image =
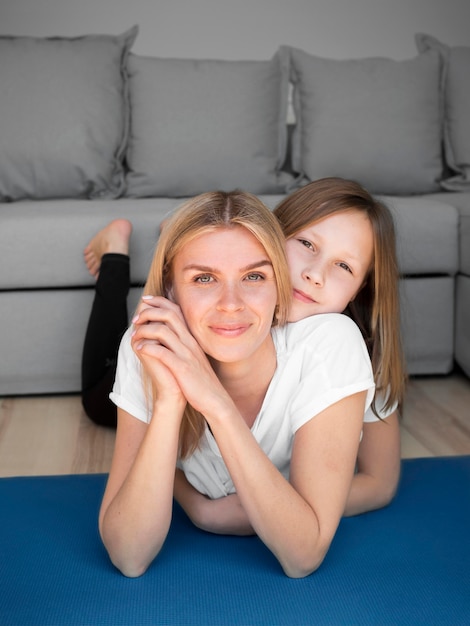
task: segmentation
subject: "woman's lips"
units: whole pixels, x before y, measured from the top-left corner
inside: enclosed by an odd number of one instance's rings
[[[293,296],[298,300],[304,303],[316,303],[316,301],[312,298],[300,290],[294,289],[293,292]]]
[[[243,334],[249,328],[249,324],[240,324],[232,325],[221,324],[219,325],[211,325],[210,327],[213,332],[221,336],[228,337],[237,337]]]

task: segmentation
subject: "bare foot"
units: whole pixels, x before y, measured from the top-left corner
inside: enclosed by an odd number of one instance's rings
[[[132,226],[131,222],[125,219],[116,219],[111,222],[93,237],[84,250],[84,259],[90,274],[96,278],[98,277],[102,258],[104,254],[110,253],[129,254],[129,241],[132,231]]]

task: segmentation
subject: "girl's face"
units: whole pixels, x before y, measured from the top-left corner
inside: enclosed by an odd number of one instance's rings
[[[237,362],[249,358],[260,349],[273,346],[270,331],[277,301],[277,286],[271,262],[264,248],[254,236],[243,226],[229,229],[219,229],[200,235],[185,245],[173,262],[173,297],[181,308],[189,329],[205,353],[217,361],[227,363]]]
[[[341,313],[355,297],[364,284],[373,259],[374,241],[372,227],[367,217],[362,212],[352,209],[325,218],[307,227],[287,240],[286,248],[293,290],[293,299],[288,321],[294,322],[318,313]]]

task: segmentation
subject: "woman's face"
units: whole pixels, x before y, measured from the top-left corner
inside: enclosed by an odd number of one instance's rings
[[[271,262],[264,248],[254,236],[243,226],[229,229],[222,228],[200,235],[185,245],[175,258],[173,265],[173,298],[180,306],[190,331],[206,354],[220,362],[236,362],[249,358],[257,351],[272,344],[270,331],[277,301],[277,287]]]
[[[293,298],[288,321],[296,321],[318,313],[342,313],[364,285],[373,257],[374,241],[371,223],[363,213],[356,210],[351,210],[329,216],[305,228],[286,241],[286,248],[293,290]]]

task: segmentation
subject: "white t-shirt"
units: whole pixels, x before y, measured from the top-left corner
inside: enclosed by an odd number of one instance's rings
[[[364,341],[356,324],[343,314],[321,314],[278,328],[273,328],[272,333],[277,355],[277,367],[270,384],[261,409],[251,429],[253,435],[262,449],[284,476],[288,479],[294,433],[303,425],[329,406],[344,398],[357,392],[367,390],[366,411],[370,406],[374,393],[374,380],[370,361]],[[197,490],[211,498],[218,498],[236,491],[211,432],[207,427],[198,448],[189,458],[178,461],[188,480]],[[141,380],[141,365],[130,345],[130,331],[124,335],[120,348],[115,385],[110,396],[115,404],[146,423],[150,421],[152,404],[146,397]]]

